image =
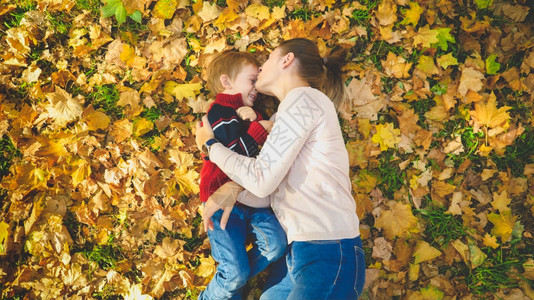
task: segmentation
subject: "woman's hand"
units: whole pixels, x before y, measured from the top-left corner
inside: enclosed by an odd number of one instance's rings
[[[237,113],[240,118],[245,121],[254,121],[257,119],[257,115],[255,111],[250,107],[246,106],[242,106],[236,110]]]
[[[213,230],[213,222],[211,221],[211,217],[214,213],[220,209],[224,210],[220,223],[221,228],[225,230],[229,215],[232,210],[234,205],[237,200],[238,196],[244,189],[238,184],[233,181],[229,181],[217,189],[208,199],[204,207],[204,210],[202,215],[205,232],[209,229]]]
[[[272,129],[273,125],[273,121],[267,120],[262,120],[258,121],[262,127],[264,127],[265,130],[270,133]]]
[[[202,213],[202,218],[205,231],[212,230],[214,229],[214,225],[211,219],[214,213],[218,211],[219,209],[223,209],[223,214],[220,221],[220,225],[221,229],[225,230],[229,217],[234,205],[233,203],[228,206],[222,206],[218,204],[210,197],[205,204]]]
[[[202,151],[203,145],[210,139],[215,137],[211,126],[206,115],[205,114],[202,118],[202,126],[200,121],[197,121],[196,126],[196,131],[195,138],[198,149]]]

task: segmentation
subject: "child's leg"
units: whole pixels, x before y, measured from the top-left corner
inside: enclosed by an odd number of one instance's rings
[[[247,227],[243,212],[243,208],[239,207],[234,207],[229,218],[226,230],[222,230],[220,226],[220,219],[222,215],[222,209],[215,213],[211,218],[214,224],[214,230],[209,230],[208,235],[211,246],[211,254],[215,261],[219,263],[216,273],[204,291],[200,294],[198,299],[240,299],[241,288],[245,285],[250,276],[250,270],[249,263],[245,247],[245,243]]]
[[[287,241],[286,234],[270,208],[246,208],[250,211],[249,220],[249,232],[253,234],[254,240],[253,248],[248,251],[248,255],[250,264],[250,277],[252,277],[266,268],[268,265],[284,255],[287,247]]]

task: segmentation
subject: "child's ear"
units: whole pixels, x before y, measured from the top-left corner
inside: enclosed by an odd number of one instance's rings
[[[224,89],[227,90],[232,88],[230,83],[230,79],[228,75],[226,74],[222,74],[220,77],[220,81]]]

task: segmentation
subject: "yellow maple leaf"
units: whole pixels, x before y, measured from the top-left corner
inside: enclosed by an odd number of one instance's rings
[[[245,10],[246,15],[257,19],[261,21],[266,20],[270,18],[270,14],[269,7],[265,6],[260,3],[251,3]]]
[[[71,173],[72,181],[72,185],[75,187],[80,183],[90,176],[91,172],[91,168],[90,164],[86,161],[82,159],[80,159],[70,164],[72,165],[71,166],[75,167],[75,171]]]
[[[56,87],[55,92],[46,94],[46,98],[49,100],[49,104],[46,108],[50,117],[60,126],[64,126],[68,123],[76,119],[81,116],[82,112],[82,107],[77,99],[72,98],[71,95],[64,90],[59,87]]]
[[[490,128],[494,128],[503,125],[510,120],[510,116],[507,111],[512,108],[508,106],[503,106],[497,109],[496,102],[496,97],[492,92],[486,104],[479,102],[475,104],[475,110],[469,112],[476,122],[482,125],[486,126]]]
[[[493,194],[493,199],[494,199],[491,203],[492,207],[498,210],[502,213],[503,212],[512,209],[507,206],[510,204],[511,200],[512,199],[508,198],[507,191],[505,190],[499,194],[495,192]]]
[[[428,243],[426,241],[420,240],[418,240],[416,245],[414,249],[413,257],[415,258],[414,260],[414,264],[418,264],[425,261],[431,260],[437,257],[441,256],[442,253],[437,249],[433,247]]]
[[[439,35],[439,31],[438,30],[434,30],[429,28],[429,24],[424,27],[419,29],[418,33],[413,37],[413,44],[414,46],[421,45],[425,48],[429,48],[431,44],[439,42],[438,35]]]
[[[358,189],[363,189],[364,192],[367,193],[371,192],[375,187],[378,181],[377,177],[375,176],[370,172],[369,172],[365,169],[361,171],[355,176],[354,177],[352,181],[353,185]]]
[[[378,132],[372,136],[372,141],[379,144],[382,151],[384,151],[390,148],[395,148],[400,141],[400,129],[395,129],[392,123],[387,123],[384,125],[379,123],[376,128]]]
[[[198,193],[199,191],[199,186],[197,180],[199,175],[196,171],[191,169],[186,171],[182,168],[176,168],[174,172],[174,177],[176,181],[180,188],[180,192],[186,196]]]
[[[458,65],[457,59],[456,58],[452,56],[452,53],[448,53],[439,57],[437,60],[438,65],[442,67],[443,69],[447,69],[448,67],[449,66],[454,65]]]
[[[517,216],[513,216],[511,210],[502,212],[499,214],[492,213],[488,214],[488,220],[494,224],[494,226],[491,231],[491,234],[497,237],[501,237],[501,242],[504,243],[508,241],[512,235],[512,231],[514,227]]]
[[[175,82],[171,81],[167,81],[165,84],[164,91],[172,95],[178,99],[178,100],[182,100],[183,98],[187,98],[194,97],[199,93],[202,88],[202,84],[200,83],[195,83],[179,84]]]
[[[214,22],[213,24],[217,27],[219,32],[225,30],[228,25],[229,24],[238,18],[239,16],[235,11],[229,7],[226,7]],[[188,42],[191,43],[191,41],[197,41],[194,39],[192,39]],[[197,46],[197,48],[201,48],[199,47]]]
[[[492,248],[495,249],[500,246],[499,245],[497,242],[497,238],[496,237],[491,235],[488,233],[486,233],[482,241],[483,241],[484,245]]]
[[[395,3],[391,0],[384,0],[379,4],[376,13],[376,18],[378,19],[381,26],[387,26],[393,24],[394,24],[397,19],[396,13],[397,11],[397,4]]]
[[[133,135],[137,137],[141,136],[152,130],[154,127],[154,123],[150,121],[145,118],[140,118],[134,122],[133,126]]]
[[[146,59],[142,57],[136,55],[135,50],[134,48],[129,45],[125,44],[122,44],[122,50],[119,57],[128,67],[136,68],[137,69],[143,69],[146,63]]]
[[[177,8],[178,2],[177,0],[158,0],[156,4],[153,9],[153,15],[156,17],[164,19],[171,19],[173,16]]]
[[[188,100],[187,104],[193,111],[193,113],[205,113],[213,102],[214,101],[213,99],[209,100],[205,100],[202,94],[196,99],[193,97],[188,98]]]
[[[439,196],[443,197],[452,193],[453,193],[456,188],[456,186],[452,184],[450,184],[444,181],[438,180],[432,182],[432,188]]]
[[[396,237],[406,237],[410,235],[410,233],[417,233],[419,230],[417,226],[418,224],[418,220],[413,214],[410,205],[406,205],[399,202],[396,202],[391,208],[390,210],[385,211],[377,218],[375,222],[375,226],[384,230],[384,234],[388,239],[392,240]]]
[[[409,2],[410,9],[408,9],[404,12],[405,16],[404,20],[400,23],[403,24],[411,24],[415,27],[419,21],[420,17],[420,15],[425,11],[422,7],[421,8],[417,2]]]
[[[200,12],[198,12],[198,16],[202,19],[204,23],[208,22],[217,18],[218,18],[221,12],[218,7],[216,3],[211,3],[207,1],[204,1],[203,4],[202,8]]]
[[[215,262],[211,255],[207,257],[208,258],[202,257],[200,259],[200,263],[199,267],[197,267],[195,271],[196,275],[207,278],[208,277],[212,276],[215,272],[216,268],[215,266]]]
[[[430,76],[431,75],[439,74],[439,70],[435,64],[433,58],[429,56],[423,55],[421,55],[419,59],[418,63],[416,66],[416,68],[422,71],[426,74]]]
[[[406,63],[406,60],[401,56],[396,56],[393,52],[389,52],[385,61],[381,61],[383,68],[387,75],[392,76],[396,78],[407,78],[410,76],[409,71],[411,69],[412,63]]]

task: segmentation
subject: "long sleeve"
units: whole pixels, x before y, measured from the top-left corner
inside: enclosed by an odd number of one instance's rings
[[[248,156],[256,156],[259,151],[259,145],[264,142],[267,135],[266,130],[257,122],[251,122],[250,126],[246,126],[245,122],[240,119],[233,108],[217,104],[214,104],[208,113],[208,119],[213,129],[216,138],[225,146],[237,153]]]
[[[228,149],[222,144],[214,144],[210,150],[210,159],[222,169],[231,179],[259,197],[265,197],[276,189],[292,165],[323,112],[312,100],[308,99],[305,93],[299,97],[286,98],[280,105],[273,127],[262,149],[256,158],[242,156]]]

